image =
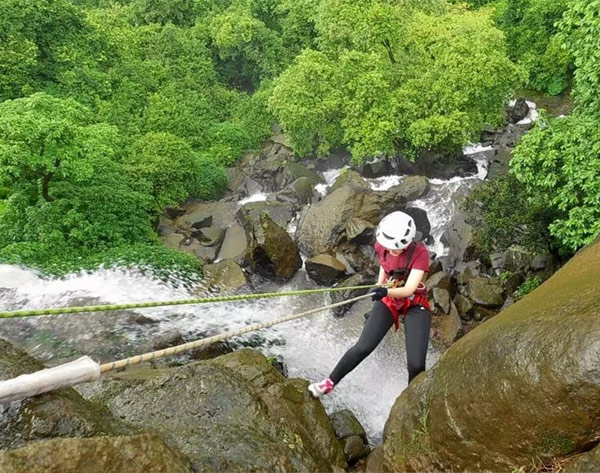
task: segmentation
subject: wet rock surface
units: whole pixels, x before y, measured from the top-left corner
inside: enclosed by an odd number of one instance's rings
[[[385,467],[387,471],[507,471],[522,467],[527,469],[540,462],[550,464],[556,459],[582,451],[600,435],[600,377],[597,364],[600,324],[597,308],[600,281],[595,275],[600,264],[600,244],[596,243],[582,251],[539,288],[454,343],[433,369],[421,375],[403,392],[394,405],[384,432]]]

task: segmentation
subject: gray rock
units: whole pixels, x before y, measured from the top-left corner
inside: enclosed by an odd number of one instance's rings
[[[177,233],[172,233],[161,238],[162,243],[166,246],[173,249],[180,250],[180,244],[185,240],[185,236],[181,234]]]
[[[521,273],[512,273],[509,277],[502,281],[502,285],[504,289],[507,294],[511,294],[515,292],[519,286],[523,283],[525,279]]]
[[[198,239],[201,244],[205,246],[213,246],[220,247],[221,243],[222,243],[225,236],[225,230],[221,228],[213,227],[207,227],[201,229],[193,234],[194,237]]]
[[[458,263],[472,259],[475,253],[475,243],[472,226],[466,223],[464,213],[458,212],[449,224],[448,227],[441,237],[441,242],[445,245],[449,247],[448,252],[448,266],[444,269],[448,270],[455,267]]]
[[[16,401],[4,406],[0,406],[0,449],[13,449],[22,447],[29,442],[52,438],[89,437],[100,435],[121,435],[131,433],[130,429],[117,420],[102,406],[95,406],[86,401],[72,387],[31,397],[22,401]],[[4,339],[0,339],[0,380],[8,380],[23,374],[29,374],[45,368],[43,364],[31,357],[23,350],[16,347]],[[15,457],[11,460],[4,455],[3,460],[7,466],[14,465]]]
[[[429,180],[424,176],[408,176],[401,181],[401,183],[391,188],[384,192],[384,200],[386,201],[386,205],[392,205],[398,207],[402,207],[408,202],[418,199],[424,195],[429,191]]]
[[[321,201],[310,206],[301,216],[296,233],[297,243],[302,252],[309,257],[319,254],[332,252],[345,236],[346,224],[351,218],[360,218],[373,224],[377,224],[383,212],[381,207],[380,198],[369,191],[358,190],[349,186],[344,186],[330,193]]]
[[[493,253],[491,255],[490,253],[490,258],[491,268],[497,273],[495,274],[499,274],[504,270],[505,264],[505,254],[503,253]]]
[[[338,176],[334,183],[329,190],[329,194],[340,188],[345,187],[352,187],[357,189],[361,189],[366,191],[370,191],[370,185],[355,171],[350,169],[346,169]]]
[[[248,230],[247,226],[252,224],[258,217],[264,213],[268,214],[275,224],[285,229],[292,218],[293,214],[289,207],[283,203],[277,202],[261,201],[263,202],[253,202],[246,204],[240,208],[237,214],[238,221]]]
[[[161,215],[158,219],[158,221],[156,226],[156,230],[157,234],[161,237],[165,237],[170,235],[176,232],[176,228],[171,220]]]
[[[354,435],[349,437],[342,440],[343,448],[346,460],[351,463],[366,456],[370,451],[369,447],[361,437],[357,435]]]
[[[249,240],[246,254],[246,258],[252,270],[265,277],[287,280],[291,278],[302,265],[302,260],[298,249],[286,230],[277,225],[265,211],[260,214],[248,213],[243,223]]]
[[[480,305],[488,307],[501,307],[504,301],[503,294],[503,288],[497,279],[493,278],[478,277],[468,281],[467,286],[467,293],[470,299]]]
[[[509,114],[509,119],[512,124],[516,123],[522,120],[528,116],[530,108],[525,99],[523,98],[518,98],[514,106],[510,109]]]
[[[464,320],[469,320],[473,312],[473,304],[468,298],[458,293],[455,297],[454,301],[460,316]]]
[[[146,473],[191,473],[192,470],[188,462],[181,454],[165,444],[157,434],[148,433],[134,436],[53,439],[39,441],[15,450],[0,452],[0,471],[7,473],[40,472],[49,473],[117,472],[122,473],[137,473],[142,471]]]
[[[173,221],[176,225],[182,228],[189,229],[193,228],[198,229],[207,226],[212,226],[220,228],[227,228],[232,225],[235,219],[235,215],[238,206],[236,202],[223,202],[219,201],[213,202],[206,202],[190,201],[183,206],[185,213]]]
[[[425,241],[429,237],[431,230],[431,225],[428,218],[426,211],[422,209],[413,207],[408,207],[404,209],[403,208],[403,212],[411,216],[414,220],[417,231],[417,240],[421,241]]]
[[[374,233],[375,226],[369,222],[363,219],[359,218],[352,218],[346,223],[345,232],[346,230],[346,235],[349,241],[352,241],[358,244],[365,244],[372,241]]]
[[[324,183],[325,181],[323,177],[311,170],[292,160],[288,160],[284,168],[278,178],[278,186],[283,187],[295,181],[300,178],[306,179],[312,188],[319,183]]]
[[[317,284],[325,286],[330,286],[343,277],[346,269],[344,264],[331,255],[321,254],[313,257],[305,261],[305,267],[308,274]]]
[[[533,257],[531,261],[530,266],[533,271],[541,271],[545,270],[549,268],[553,268],[553,256],[547,253],[545,254],[537,254]]]
[[[182,335],[180,331],[176,329],[171,329],[161,333],[142,344],[139,348],[140,353],[155,351],[183,344],[184,340]]]
[[[368,456],[366,461],[365,470],[366,473],[380,473],[385,470],[383,468],[384,460],[383,451],[383,447],[380,445],[372,450]]]
[[[600,435],[600,374],[598,362],[600,322],[597,300],[600,293],[600,280],[597,276],[600,259],[600,244],[596,243],[582,250],[539,288],[465,336],[446,351],[433,368],[416,378],[395,402],[384,430],[384,471],[510,471],[517,465],[556,464],[595,445]],[[593,463],[573,466],[573,471],[596,471],[598,463],[593,459]]]
[[[356,169],[358,173],[362,176],[366,178],[374,178],[386,176],[390,175],[392,171],[392,166],[389,160],[385,159],[381,159],[365,163],[360,166]]]
[[[442,316],[442,319],[440,325],[440,340],[445,347],[449,347],[458,337],[462,331],[462,325],[458,310],[455,305],[452,303],[448,314]]]
[[[438,288],[443,289],[451,293],[455,290],[453,286],[454,286],[450,275],[442,271],[431,273],[431,269],[430,272],[431,276],[428,277],[425,283],[426,287],[430,290],[434,288]]]
[[[358,436],[366,442],[366,433],[360,422],[348,408],[334,412],[329,416],[336,436],[339,440],[353,436]]]
[[[458,284],[462,285],[466,285],[471,280],[475,278],[480,276],[479,263],[471,260],[468,264],[460,264],[456,266],[457,280]]]
[[[223,291],[228,292],[236,291],[247,284],[246,276],[240,266],[232,260],[224,260],[214,264],[205,265],[203,269],[205,279],[209,287],[216,287]]]
[[[190,460],[194,471],[238,472],[257,471],[280,471],[281,465],[288,465],[285,471],[330,471],[334,468],[346,468],[346,463],[343,452],[321,403],[308,394],[306,381],[285,378],[258,352],[244,349],[215,359],[162,370],[148,370],[138,374],[133,370],[117,375],[96,394],[95,399],[108,405],[111,412],[137,427],[156,431],[172,445],[180,449]]]
[[[451,299],[449,291],[443,288],[435,287],[432,291],[432,299],[434,303],[434,307],[440,311],[444,314],[448,314],[450,310]]]
[[[298,209],[316,200],[316,193],[310,180],[306,177],[300,177],[275,195],[276,200],[290,205],[294,209]]]
[[[529,269],[534,256],[532,252],[523,247],[517,245],[513,245],[507,249],[505,253],[505,268],[510,271],[526,273]]]
[[[218,260],[225,260],[229,259],[241,265],[245,264],[245,256],[247,248],[247,236],[242,226],[238,223],[235,223],[227,229],[225,236],[218,255]]]
[[[331,292],[331,299],[332,303],[338,303],[367,293],[369,289],[356,289],[352,290],[335,292]],[[345,287],[358,286],[368,284],[362,273],[356,273],[340,282],[336,287]],[[342,306],[334,308],[333,311],[334,315],[339,317],[346,313],[354,304],[347,304]]]

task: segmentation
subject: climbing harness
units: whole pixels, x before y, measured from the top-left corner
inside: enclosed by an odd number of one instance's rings
[[[12,379],[0,382],[0,404],[29,397],[58,389],[96,380],[104,373],[143,362],[178,354],[194,349],[265,328],[318,313],[323,311],[355,302],[364,298],[371,297],[369,293],[340,302],[280,318],[273,321],[251,325],[243,328],[164,349],[100,365],[87,356],[66,364],[46,369],[30,374],[24,374]],[[319,290],[297,291],[293,292],[303,294],[325,292],[335,289],[340,290],[349,290],[357,288],[369,288],[377,285],[369,285]],[[291,295],[287,293],[274,293],[280,295]],[[256,294],[261,297],[266,294]]]
[[[419,305],[431,312],[428,297],[424,294],[418,294],[419,291],[425,291],[426,287],[421,281],[414,294],[406,298],[396,299],[392,300],[389,296],[382,299],[383,302],[393,315],[395,331],[398,331],[400,316],[405,317],[412,306]],[[409,267],[416,249],[416,244],[412,242],[407,251],[407,256],[405,264],[403,268],[396,269],[386,272],[386,276],[393,280],[392,287],[394,288],[405,284],[409,274]]]
[[[31,316],[85,313],[157,307],[198,304],[232,301],[261,299],[314,294],[331,292],[348,291],[373,288],[378,285],[372,285],[352,286],[342,286],[329,288],[266,293],[220,296],[191,299],[120,304],[73,307],[51,308],[28,310],[0,312],[0,318],[28,317]]]

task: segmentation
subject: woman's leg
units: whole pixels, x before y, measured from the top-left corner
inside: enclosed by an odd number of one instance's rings
[[[340,360],[332,372],[330,376],[331,381],[336,385],[364,359],[374,350],[381,341],[392,326],[394,321],[392,313],[381,301],[377,301],[374,306],[371,313],[366,321],[359,339],[354,346],[349,349]]]
[[[431,316],[428,310],[421,306],[412,306],[405,317],[404,324],[407,358],[407,365],[409,377],[409,383],[420,373],[425,370],[431,320]]]

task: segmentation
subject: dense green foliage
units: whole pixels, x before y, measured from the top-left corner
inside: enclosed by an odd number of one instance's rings
[[[466,3],[472,8],[487,6],[493,7],[495,24],[505,32],[510,56],[516,63],[524,67],[528,73],[528,87],[554,95],[561,93],[568,87],[571,75],[572,63],[571,57],[567,49],[563,48],[561,40],[557,37],[558,27],[564,13],[568,10],[571,0],[467,0]]]
[[[570,9],[565,13],[563,21],[559,25],[561,42],[571,55],[575,64],[574,83],[574,95],[576,102],[586,113],[596,116],[600,115],[600,41],[600,0],[570,0]]]
[[[471,199],[471,209],[478,201],[483,214],[478,229],[481,245],[489,252],[492,247],[505,248],[513,243],[541,245],[567,256],[595,239],[600,229],[600,136],[598,122],[600,107],[598,96],[600,81],[600,1],[572,0],[557,2],[546,0],[531,0],[523,1],[501,0],[496,3],[496,21],[506,31],[513,56],[530,71],[530,86],[556,93],[566,86],[571,63],[575,66],[573,88],[576,107],[572,116],[556,119],[545,115],[521,141],[515,150],[511,162],[511,175],[505,179],[484,185]],[[511,208],[511,200],[519,201],[518,214]]]
[[[467,198],[464,205],[475,225],[475,238],[480,252],[485,255],[508,249],[512,244],[518,244],[534,251],[546,251],[553,247],[553,240],[547,228],[553,219],[553,211],[548,208],[545,200],[540,198],[537,192],[530,193],[524,184],[518,181],[512,173],[502,177],[482,183]]]
[[[597,91],[600,84],[599,0],[494,0],[469,0],[467,6],[445,0],[107,0],[0,0],[0,260],[40,266],[54,272],[137,259],[169,267],[173,261],[195,269],[189,258],[160,247],[153,226],[165,206],[177,204],[192,196],[204,199],[218,198],[226,188],[225,167],[233,165],[247,149],[258,149],[277,119],[297,154],[326,156],[333,147],[346,146],[357,163],[374,155],[404,155],[415,159],[423,149],[453,153],[469,141],[477,140],[484,124],[500,124],[504,106],[516,87],[528,80],[530,86],[556,94],[565,89],[574,70],[575,116],[563,121],[546,120],[534,129],[516,152],[512,179],[492,184],[488,193],[499,199],[485,201],[489,233],[482,233],[482,241],[502,245],[515,238],[551,233],[552,244],[568,252],[587,242],[598,229],[597,119],[600,108]],[[524,204],[523,216],[513,220],[525,233],[507,231],[510,196],[518,195]],[[542,202],[541,191],[553,197]]]
[[[323,2],[317,13],[316,21],[318,49],[305,49],[275,82],[270,104],[296,152],[301,155],[316,153],[323,156],[334,146],[344,145],[350,148],[354,160],[359,162],[369,156],[399,153],[414,156],[419,149],[435,149],[454,152],[469,141],[477,138],[484,123],[498,123],[507,98],[523,76],[520,70],[511,63],[506,54],[503,35],[495,28],[487,12],[468,12],[459,8],[448,10],[444,2],[389,2],[381,0]]]
[[[529,73],[528,86],[534,89],[547,92],[552,95],[559,94],[569,86],[571,59],[568,51],[564,49],[557,35],[557,26],[568,6],[568,1],[542,0],[502,0],[498,5],[496,16],[496,23],[506,34],[511,58],[523,66]]]
[[[561,119],[550,119],[525,136],[515,151],[511,163],[512,170],[529,191],[545,197],[545,205],[554,210],[558,214],[549,227],[551,233],[561,244],[564,250],[573,252],[593,240],[600,230],[600,132],[597,120],[585,115],[577,115]]]

